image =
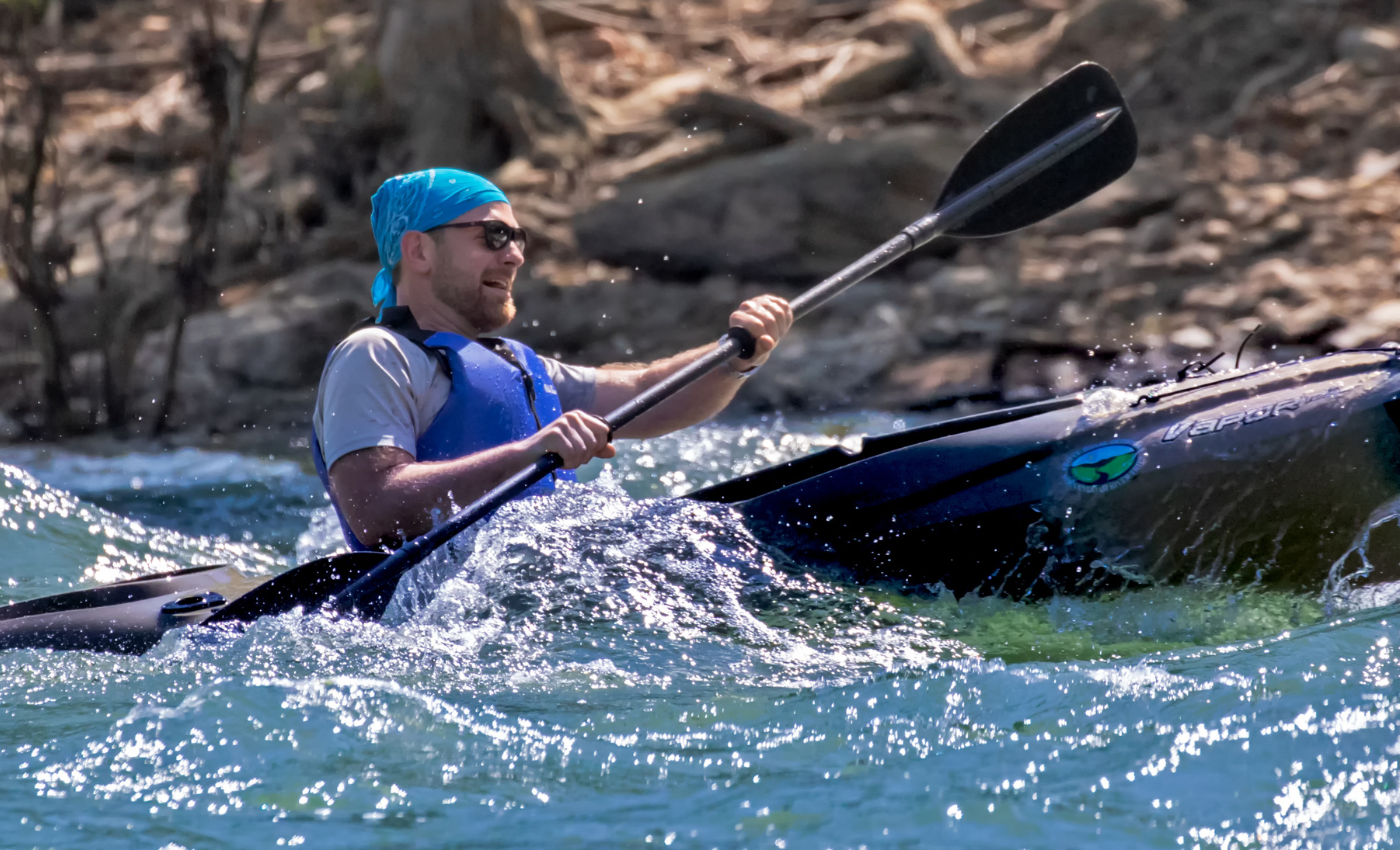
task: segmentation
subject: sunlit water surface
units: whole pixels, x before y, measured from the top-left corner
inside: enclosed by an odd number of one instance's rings
[[[1400,830],[1400,739],[1393,650],[1400,610],[1353,605],[1342,615],[1316,598],[1229,587],[1191,586],[1031,604],[899,594],[811,573],[760,548],[727,508],[665,498],[862,434],[905,426],[885,416],[700,428],[676,437],[629,445],[613,463],[584,471],[593,484],[511,507],[425,566],[397,596],[386,625],[293,615],[261,620],[245,632],[174,632],[146,656],[0,651],[0,846],[136,848],[485,846],[858,847],[1388,847]],[[339,545],[320,487],[295,459],[190,450],[102,457],[36,449],[0,452],[0,603],[192,564],[232,562],[249,572],[275,572]]]

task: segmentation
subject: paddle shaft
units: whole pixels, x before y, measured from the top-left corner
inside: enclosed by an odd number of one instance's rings
[[[1106,131],[1123,111],[1116,107],[1087,117],[1036,148],[972,189],[911,224],[885,243],[791,301],[795,318],[800,318],[893,262],[937,237],[955,229],[976,214]],[[614,432],[731,358],[743,354],[751,354],[752,339],[744,329],[733,328],[723,337],[715,348],[671,375],[604,417]]]
[[[1123,111],[1115,107],[1086,117],[943,206],[909,225],[893,238],[791,301],[795,317],[803,316],[908,253],[949,232],[1106,131]],[[519,495],[562,465],[562,458],[550,452],[494,488],[443,523],[406,544],[369,572],[329,599],[330,608],[347,614],[359,606],[360,601],[392,592],[400,577],[447,541]],[[753,338],[744,329],[732,328],[711,350],[604,417],[613,433],[735,356],[752,354]]]
[[[793,314],[799,318],[879,270],[937,237],[952,232],[975,215],[1105,132],[1122,113],[1121,108],[1114,108],[1090,115],[1050,139],[974,187],[909,225],[885,243],[792,301]]]

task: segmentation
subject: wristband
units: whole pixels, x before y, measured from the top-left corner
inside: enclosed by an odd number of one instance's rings
[[[732,359],[726,362],[726,366],[731,377],[737,380],[742,380],[746,379],[758,371],[762,368],[762,364],[754,367],[748,370],[740,370],[734,367]]]
[[[751,347],[754,343],[754,337],[742,328],[731,328],[727,334],[719,339],[720,344],[732,337],[740,340],[740,341],[748,351],[741,351],[739,356],[746,354],[750,356],[754,354]],[[762,368],[762,364],[747,370],[736,369],[733,365],[733,358],[725,362],[729,375],[736,380],[744,380]]]

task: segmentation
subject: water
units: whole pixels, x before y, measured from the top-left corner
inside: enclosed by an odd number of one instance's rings
[[[660,499],[825,445],[900,426],[886,416],[804,422],[758,421],[628,445],[615,462],[585,470],[591,485],[503,510],[488,528],[431,562],[396,599],[391,624],[367,624],[296,615],[261,620],[245,632],[174,632],[144,657],[24,651],[0,652],[0,847],[794,847],[1356,847],[1389,846],[1400,827],[1400,701],[1395,694],[1398,609],[1300,596],[1209,584],[1040,603],[902,596],[882,587],[853,587],[763,551],[725,507]],[[196,451],[105,457],[13,450],[0,456],[0,602],[181,566],[231,561],[250,572],[276,571],[337,545],[321,494],[293,458]]]

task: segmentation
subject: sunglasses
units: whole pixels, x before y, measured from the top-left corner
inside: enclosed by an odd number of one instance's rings
[[[517,243],[523,252],[527,246],[528,236],[525,228],[515,228],[503,222],[495,220],[469,222],[449,223],[436,226],[424,231],[429,233],[440,229],[478,227],[482,228],[484,241],[489,250],[496,251],[504,249],[512,242]]]

